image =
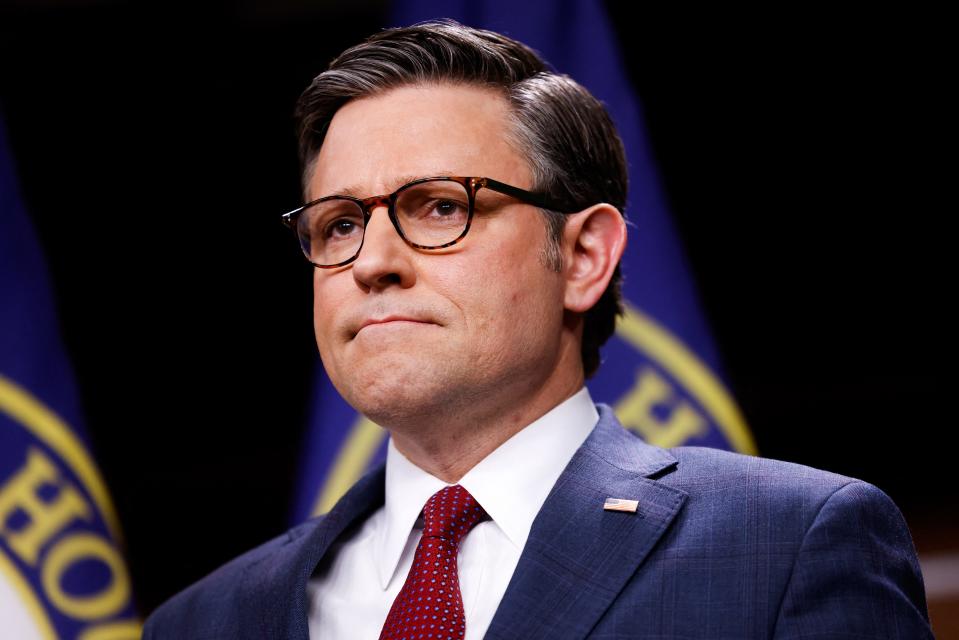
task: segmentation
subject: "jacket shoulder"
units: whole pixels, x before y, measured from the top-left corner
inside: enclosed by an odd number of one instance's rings
[[[257,565],[272,558],[290,543],[306,535],[322,522],[322,517],[305,522],[245,553],[231,560],[166,601],[151,614],[145,624],[143,636],[144,640],[167,638],[209,638],[238,637],[241,630],[232,628],[238,618],[235,614],[242,605],[242,588],[248,583],[246,576]]]
[[[797,552],[810,531],[826,522],[852,523],[880,526],[885,530],[896,529],[899,547],[915,555],[914,548],[902,515],[892,499],[876,486],[858,479],[794,463],[699,447],[680,447],[669,450],[678,463],[658,481],[684,492],[688,497],[683,518],[695,527],[708,520],[729,534],[731,540],[748,543],[740,532],[751,532],[761,539],[774,540]],[[708,529],[714,535],[718,529]]]
[[[873,487],[858,479],[800,464],[703,447],[677,447],[668,450],[678,460],[674,472],[661,480],[694,495],[706,489],[711,493],[747,489],[754,495],[764,495],[779,499],[799,498],[824,500],[847,485],[856,483]]]
[[[748,527],[755,531],[767,531],[789,546],[799,545],[805,533],[820,515],[830,512],[825,507],[865,508],[870,511],[901,519],[900,511],[888,496],[872,484],[847,476],[799,464],[700,447],[679,447],[668,450],[678,463],[657,481],[687,493],[686,516],[699,523],[706,514],[714,522]]]
[[[669,451],[678,460],[674,469],[659,480],[689,494],[680,528],[686,548],[722,549],[736,557],[736,562],[765,575],[765,594],[775,593],[778,609],[769,611],[777,637],[799,637],[810,633],[827,635],[841,628],[860,637],[886,637],[888,629],[899,629],[906,638],[931,638],[920,567],[908,527],[898,507],[882,490],[862,480],[798,464],[697,447],[680,447]],[[760,602],[762,593],[755,593],[755,602]]]

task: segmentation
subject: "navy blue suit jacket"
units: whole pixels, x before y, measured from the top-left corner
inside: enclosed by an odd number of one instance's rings
[[[897,638],[912,640],[931,637],[921,576],[910,534],[896,505],[878,489],[860,481],[803,466],[703,448],[681,447],[667,451],[647,444],[620,426],[609,408],[601,405],[598,425],[567,466],[534,521],[528,541],[486,637],[497,639],[570,638],[744,639],[761,638]],[[338,537],[384,503],[384,473],[382,467],[363,477],[326,516],[311,520],[231,562],[166,602],[146,621],[145,639],[281,638],[308,639],[306,582]],[[603,510],[606,497],[638,500],[636,514]]]

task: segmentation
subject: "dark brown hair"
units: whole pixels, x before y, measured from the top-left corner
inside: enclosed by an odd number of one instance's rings
[[[502,90],[512,110],[512,142],[527,156],[533,177],[532,189],[579,210],[605,201],[624,213],[627,189],[627,170],[623,145],[604,106],[584,88],[567,76],[551,72],[544,61],[530,48],[498,33],[466,27],[450,20],[382,31],[341,54],[306,89],[297,103],[296,114],[304,186],[308,182],[329,125],[337,110],[351,100],[381,93],[393,88],[422,83],[463,83]],[[585,313],[581,354],[586,377],[593,375],[600,364],[599,349],[614,332],[616,317],[622,313],[620,289],[621,274],[618,264],[608,287],[595,306]],[[548,240],[543,259],[549,269],[562,270],[561,239],[565,215],[545,210]]]

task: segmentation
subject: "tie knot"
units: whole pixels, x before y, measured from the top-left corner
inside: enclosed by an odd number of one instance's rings
[[[484,510],[465,488],[459,485],[445,487],[433,495],[427,502],[423,509],[424,521],[423,536],[435,537],[450,541],[455,545],[486,515]]]

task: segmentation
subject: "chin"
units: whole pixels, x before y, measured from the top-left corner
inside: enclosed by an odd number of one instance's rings
[[[386,394],[380,395],[367,390],[352,398],[347,398],[348,402],[361,413],[380,426],[390,429],[398,428],[405,429],[414,428],[425,423],[428,417],[434,417],[443,411],[444,406],[443,402],[438,402],[436,396],[420,395],[407,391],[400,394]]]
[[[447,378],[428,363],[409,358],[397,362],[395,358],[373,358],[362,366],[349,368],[349,376],[337,377],[331,376],[337,389],[351,406],[374,422],[384,427],[399,426],[419,421],[428,416],[434,416],[455,399],[447,396],[458,386],[448,384]]]

